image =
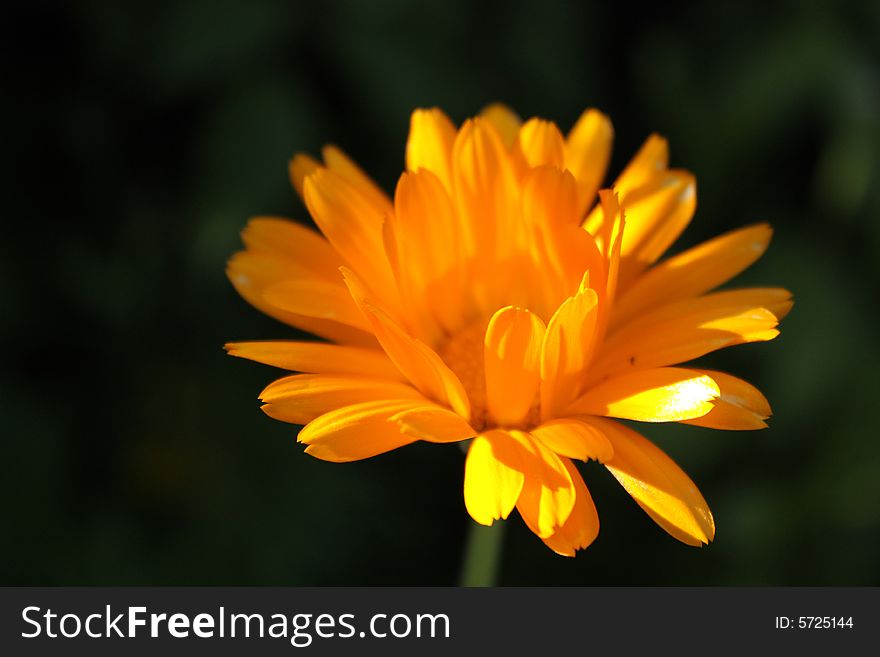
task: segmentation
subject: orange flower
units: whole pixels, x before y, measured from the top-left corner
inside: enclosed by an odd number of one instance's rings
[[[269,417],[304,426],[298,437],[313,457],[340,462],[367,458],[419,440],[446,443],[470,440],[464,471],[464,503],[473,519],[487,526],[517,509],[529,528],[556,552],[569,556],[594,541],[599,525],[594,503],[572,460],[599,460],[662,528],[681,541],[698,546],[714,539],[714,520],[705,500],[688,476],[660,449],[617,419],[684,423],[721,429],[763,429],[771,408],[756,387],[728,374],[691,367],[673,367],[723,347],[772,339],[793,302],[784,288],[756,288],[711,292],[753,263],[766,250],[772,230],[763,224],[736,230],[655,264],[691,220],[696,204],[694,175],[668,166],[667,142],[653,134],[608,190],[599,191],[610,156],[613,128],[605,115],[588,109],[565,137],[553,123],[536,118],[523,123],[508,109],[496,104],[458,128],[438,109],[414,111],[406,151],[406,168],[391,199],[337,148],[326,146],[321,163],[299,154],[290,163],[291,180],[321,232],[278,218],[253,218],[242,235],[246,248],[231,258],[227,273],[239,293],[254,306],[278,320],[326,339],[322,342],[284,341],[230,343],[229,354],[298,372],[271,383],[260,396]]]

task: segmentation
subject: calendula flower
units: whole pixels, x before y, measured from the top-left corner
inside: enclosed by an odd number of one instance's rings
[[[666,140],[653,134],[607,190],[601,191],[613,139],[609,119],[595,109],[586,111],[565,137],[554,123],[535,118],[522,123],[509,109],[496,104],[457,128],[439,109],[415,110],[406,147],[406,166],[391,199],[336,146],[325,147],[322,162],[298,154],[290,164],[290,177],[320,232],[280,218],[253,218],[242,235],[246,248],[229,260],[228,276],[241,295],[262,312],[326,340],[242,342],[226,345],[230,354],[297,372],[273,382],[259,395],[269,417],[304,426],[297,437],[311,456],[338,463],[371,457],[419,440],[440,443],[469,441],[464,470],[464,504],[474,520],[487,526],[517,510],[530,529],[558,554],[572,555],[595,539],[599,523],[594,503],[573,460],[601,462],[652,519],[675,538],[697,547],[714,539],[715,525],[708,505],[692,481],[664,452],[620,420],[671,422],[734,430],[763,428],[771,408],[756,387],[727,373],[680,365],[723,347],[775,338],[779,321],[791,307],[790,293],[776,287],[711,292],[754,262],[766,250],[772,230],[764,224],[738,229],[657,263],[691,220],[696,204],[694,176],[669,167]]]

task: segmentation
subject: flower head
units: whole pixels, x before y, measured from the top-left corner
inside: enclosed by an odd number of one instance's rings
[[[517,510],[530,529],[557,553],[571,555],[593,542],[599,526],[595,505],[573,461],[599,460],[662,528],[686,544],[701,545],[714,539],[714,521],[705,500],[688,476],[659,448],[619,420],[685,423],[721,429],[763,429],[771,408],[756,387],[731,375],[680,364],[727,346],[775,338],[778,322],[791,307],[790,293],[775,287],[711,292],[754,262],[766,250],[772,231],[763,223],[732,232],[658,262],[689,223],[696,207],[695,180],[690,172],[668,168],[667,141],[653,134],[607,190],[600,191],[612,145],[610,120],[595,109],[584,112],[566,137],[552,122],[535,118],[523,123],[508,109],[496,104],[457,128],[439,109],[415,110],[406,147],[406,166],[391,199],[336,146],[323,149],[323,163],[299,154],[290,163],[291,180],[321,232],[278,218],[253,218],[242,235],[246,248],[231,258],[227,274],[244,299],[270,316],[326,340],[243,342],[227,344],[230,354],[298,372],[275,381],[262,392],[263,410],[273,418],[304,426],[297,437],[316,458],[340,462],[366,458],[421,440],[439,443],[469,441],[464,471],[464,503],[472,518],[487,526]]]

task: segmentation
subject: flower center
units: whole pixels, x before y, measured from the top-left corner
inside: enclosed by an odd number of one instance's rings
[[[470,425],[479,432],[490,427],[493,423],[489,416],[487,398],[484,356],[484,338],[489,319],[480,319],[469,324],[451,336],[438,347],[437,353],[449,368],[457,375],[463,386],[470,402],[471,410]],[[522,428],[526,428],[537,425],[540,419],[540,404],[538,395],[536,395],[529,413]]]
[[[471,425],[478,431],[485,428],[488,418],[487,400],[484,361],[484,338],[488,320],[482,319],[471,323],[448,338],[438,349],[438,354],[449,368],[457,375],[466,391],[471,407]]]

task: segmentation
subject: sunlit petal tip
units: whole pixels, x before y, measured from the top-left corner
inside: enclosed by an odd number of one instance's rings
[[[518,114],[509,107],[502,103],[496,102],[488,105],[480,111],[480,116],[494,126],[501,138],[507,149],[511,148],[516,138],[518,132],[522,124],[522,121]]]

